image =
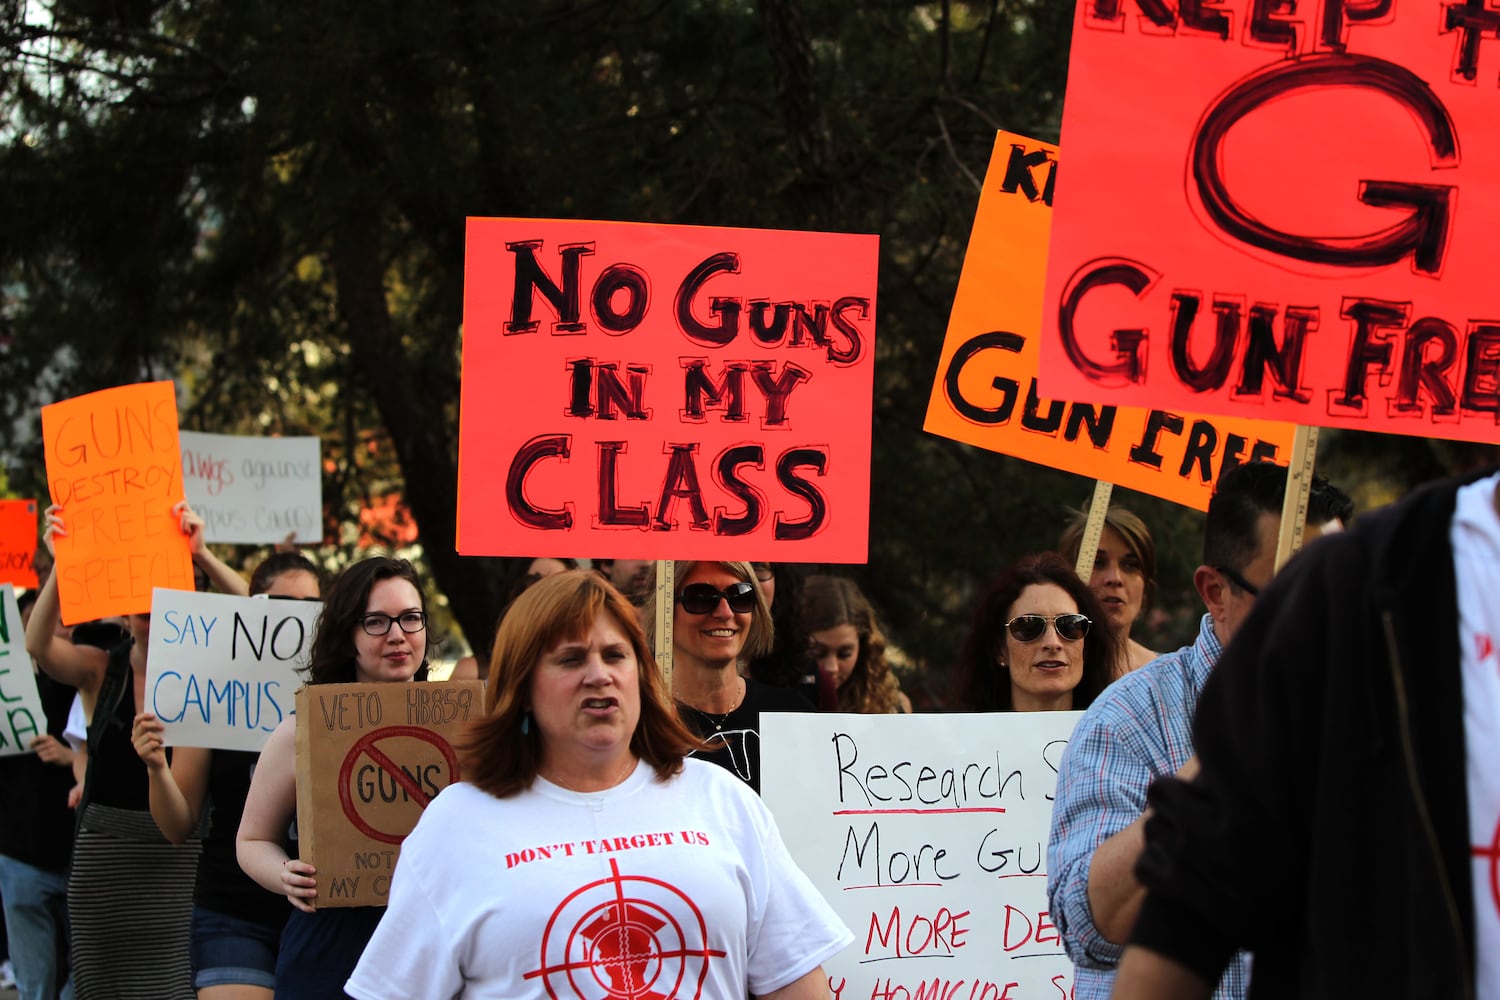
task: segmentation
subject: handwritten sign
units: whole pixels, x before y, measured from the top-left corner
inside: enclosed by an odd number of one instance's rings
[[[1236,463],[1259,459],[1286,462],[1295,428],[1287,424],[1046,399],[1038,391],[1039,345],[1052,196],[1058,165],[1057,146],[1003,131],[996,137],[923,428],[932,433],[1206,510],[1217,476]]]
[[[157,588],[153,596],[146,696],[148,707],[163,723],[166,744],[259,751],[281,720],[293,711],[295,691],[304,683],[299,671],[306,663],[321,603],[244,597]]]
[[[30,752],[31,740],[46,732],[47,721],[37,687],[32,661],[25,647],[24,630],[13,586],[9,583],[0,584],[0,714],[0,757]]]
[[[771,714],[762,716],[762,792],[792,856],[854,933],[855,943],[825,965],[835,997],[910,1000],[915,997],[1010,998],[1071,996],[1073,972],[1049,915],[1046,893],[1046,845],[1057,767],[1079,712],[921,716]]]
[[[317,437],[284,437],[264,438],[181,431],[183,481],[187,499],[205,523],[205,537],[209,542],[264,544],[281,542],[294,532],[299,542],[316,542],[323,537],[320,442]]]
[[[67,532],[54,543],[62,621],[69,625],[115,614],[149,613],[153,587],[192,589],[194,580],[188,541],[171,510],[183,497],[174,384],[165,381],[130,385],[100,391],[42,407],[41,417],[51,502],[62,507]]]
[[[1500,319],[1492,298],[1492,236],[1500,222],[1500,135],[1493,127],[1496,75],[1495,12],[1479,3],[1382,2],[1188,4],[1079,0],[1075,16],[1062,133],[1070,163],[1059,184],[1047,282],[1041,389],[1052,395],[1130,405],[1190,409],[1327,426],[1476,441],[1500,442]]]
[[[458,757],[452,743],[482,709],[481,681],[434,683],[339,684],[306,686],[295,694],[299,854],[318,869],[320,908],[385,904],[400,845],[434,795],[460,777]]]
[[[878,239],[873,236],[597,222],[472,219],[468,222],[460,440],[458,550],[472,555],[553,555],[696,559],[724,556],[790,561],[864,562],[866,558]]]
[[[39,586],[34,563],[38,537],[38,520],[37,505],[34,500],[2,500],[0,504],[0,581],[29,589]]]

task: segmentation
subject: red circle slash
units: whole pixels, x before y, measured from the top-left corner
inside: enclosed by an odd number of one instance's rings
[[[366,754],[378,768],[391,776],[396,783],[424,809],[430,800],[421,787],[388,756],[375,745],[379,741],[395,738],[409,737],[425,741],[436,748],[449,765],[449,782],[459,780],[459,766],[457,756],[451,745],[436,732],[416,726],[391,726],[375,730],[361,737],[350,749],[340,767],[338,784],[341,806],[346,817],[353,826],[370,838],[389,844],[401,844],[408,831],[393,833],[380,830],[359,814],[351,789],[351,780],[356,762]]]

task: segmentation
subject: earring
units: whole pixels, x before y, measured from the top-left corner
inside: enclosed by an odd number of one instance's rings
[[[522,736],[530,734],[531,724],[531,715],[529,711],[523,715],[520,728]]]

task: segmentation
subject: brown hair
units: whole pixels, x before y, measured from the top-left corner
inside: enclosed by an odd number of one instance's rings
[[[493,648],[485,697],[486,714],[472,726],[462,745],[464,779],[501,799],[527,789],[536,777],[541,757],[541,735],[534,725],[529,733],[522,733],[532,677],[543,655],[558,644],[584,635],[602,613],[608,615],[628,639],[637,660],[641,716],[630,741],[630,751],[653,768],[661,781],[681,771],[684,756],[700,743],[679,719],[632,605],[603,576],[588,570],[574,570],[548,576],[522,592],[502,621]]]
[[[756,604],[740,655],[741,660],[753,660],[769,653],[774,644],[774,626],[769,605],[750,561],[719,561],[715,563],[741,581],[754,585]],[[644,619],[645,636],[650,647],[654,649],[656,642],[656,593],[654,589],[640,613]],[[674,597],[680,596],[687,577],[701,561],[674,561]]]
[[[1105,526],[1114,530],[1140,563],[1144,582],[1144,597],[1141,609],[1142,614],[1151,608],[1158,588],[1156,550],[1150,531],[1139,516],[1124,507],[1110,506],[1105,515]],[[1072,512],[1059,541],[1058,550],[1070,564],[1076,566],[1084,530],[1089,516],[1091,504],[1086,502],[1082,508]]]
[[[308,662],[304,670],[308,684],[351,683],[357,681],[356,658],[353,636],[364,616],[371,591],[382,580],[398,578],[408,581],[415,589],[426,613],[426,597],[416,570],[409,561],[385,556],[373,556],[349,565],[334,581],[321,598],[323,604],[313,636]],[[430,656],[436,643],[429,633],[424,639],[424,656],[413,680],[426,680]]]
[[[887,714],[899,711],[900,687],[885,658],[886,641],[869,600],[851,579],[829,575],[813,575],[804,582],[799,622],[802,633],[801,642],[804,647],[812,633],[844,625],[853,626],[859,638],[859,651],[855,665],[848,679],[838,689],[838,703],[841,711],[865,714]]]
[[[1034,584],[1053,584],[1065,590],[1092,624],[1084,642],[1082,676],[1073,691],[1072,709],[1085,709],[1112,679],[1120,643],[1105,623],[1103,609],[1089,587],[1074,572],[1072,563],[1056,552],[1025,556],[1007,568],[976,604],[973,622],[952,675],[961,710],[979,712],[1012,710],[1013,704],[1009,670],[999,665],[996,650],[1004,637],[1009,610],[1027,587]]]

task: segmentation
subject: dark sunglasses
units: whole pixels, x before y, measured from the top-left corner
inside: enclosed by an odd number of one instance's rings
[[[1240,573],[1225,566],[1216,566],[1216,570],[1236,587],[1253,597],[1258,597],[1259,588],[1248,582]]]
[[[752,613],[756,607],[755,589],[753,584],[746,582],[732,584],[721,591],[706,583],[695,583],[685,586],[678,597],[678,601],[685,612],[697,615],[708,614],[716,610],[721,600],[726,601],[732,613]]]
[[[1013,638],[1021,642],[1032,642],[1042,637],[1049,623],[1053,625],[1060,638],[1066,641],[1079,641],[1088,633],[1092,620],[1082,613],[1070,613],[1049,617],[1033,614],[1017,616],[1004,624]]]

